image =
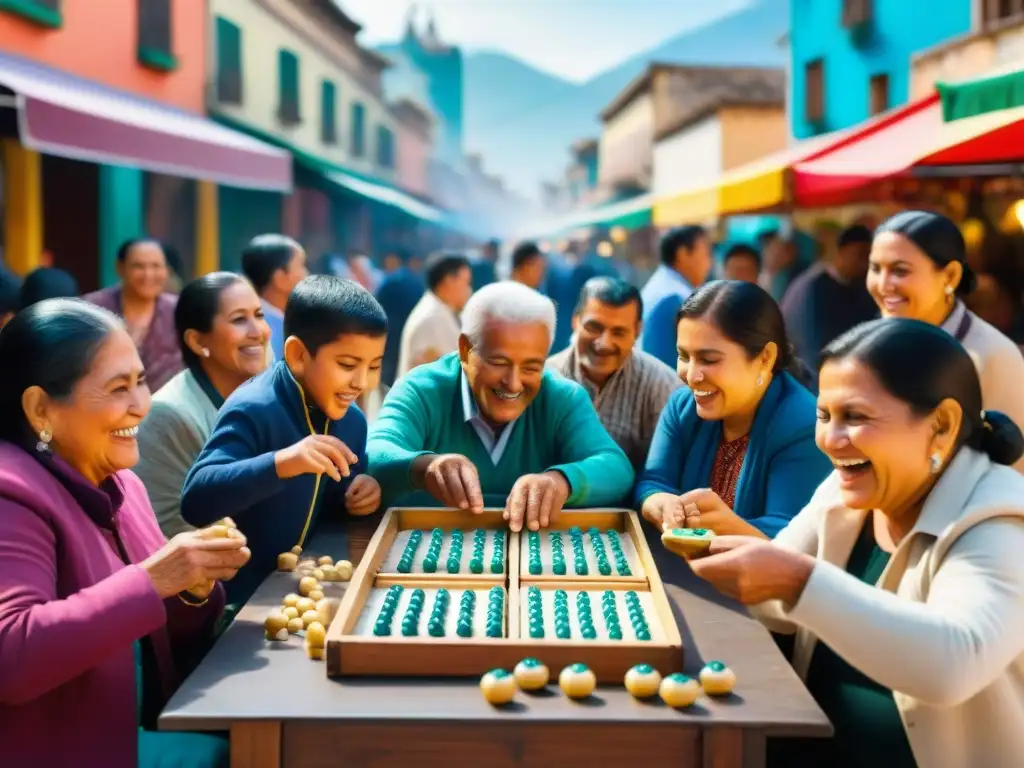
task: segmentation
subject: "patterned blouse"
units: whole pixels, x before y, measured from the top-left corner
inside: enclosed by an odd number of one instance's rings
[[[710,476],[710,487],[725,503],[730,509],[734,508],[736,489],[738,480],[749,444],[749,434],[731,441],[722,441],[717,449]]]

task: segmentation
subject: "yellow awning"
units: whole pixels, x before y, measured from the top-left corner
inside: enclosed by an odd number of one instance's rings
[[[676,226],[686,223],[701,223],[715,218],[718,214],[718,189],[714,186],[709,186],[704,188],[683,192],[656,202],[652,210],[652,219],[655,227],[667,227]]]

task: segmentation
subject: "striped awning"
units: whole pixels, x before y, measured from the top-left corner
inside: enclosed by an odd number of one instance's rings
[[[936,93],[906,107],[897,117],[882,124],[863,128],[840,147],[817,158],[797,165],[794,170],[794,203],[800,207],[821,207],[848,203],[858,191],[875,181],[910,174],[915,167],[995,164],[1024,162],[1024,107],[996,111],[947,122],[943,120],[943,105]]]

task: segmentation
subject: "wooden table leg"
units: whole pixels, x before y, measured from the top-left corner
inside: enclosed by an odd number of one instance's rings
[[[232,724],[230,731],[231,768],[282,768],[282,730],[280,721],[240,721]]]
[[[765,761],[766,739],[763,733],[738,728],[724,727],[710,727],[703,732],[703,768],[763,768]]]

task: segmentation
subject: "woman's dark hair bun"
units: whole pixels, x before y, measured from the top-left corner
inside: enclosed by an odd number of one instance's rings
[[[984,428],[976,431],[977,441],[976,447],[987,455],[993,462],[1003,465],[1011,465],[1017,462],[1024,453],[1024,435],[1014,421],[1000,411],[985,411]]]
[[[973,292],[977,285],[977,278],[976,274],[968,264],[962,263],[962,276],[956,289],[956,296],[965,297]]]

